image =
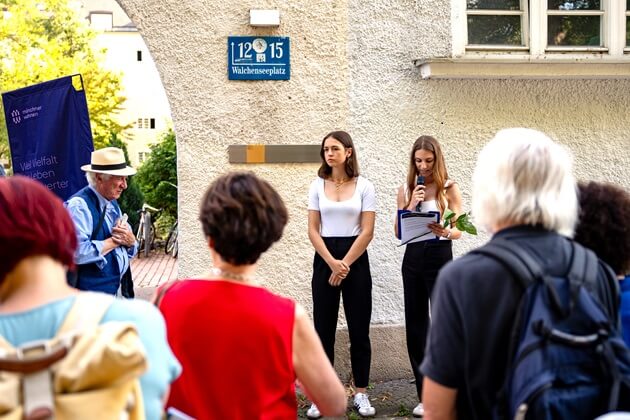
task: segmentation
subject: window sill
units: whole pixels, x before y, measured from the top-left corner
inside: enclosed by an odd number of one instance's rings
[[[422,79],[630,79],[630,56],[615,57],[568,55],[555,57],[547,55],[543,57],[537,58],[522,54],[516,54],[502,56],[495,54],[469,56],[462,58],[441,58],[419,59],[413,61],[414,65],[419,67]]]

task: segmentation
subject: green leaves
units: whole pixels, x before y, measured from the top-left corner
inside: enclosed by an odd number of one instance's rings
[[[447,227],[450,223],[451,219],[455,216],[455,214],[452,210],[448,209],[446,209],[444,213],[443,223],[443,227]]]
[[[458,230],[468,233],[472,235],[477,235],[477,230],[476,228],[470,220],[469,215],[469,213],[464,213],[457,218],[456,222],[456,226]]]
[[[177,161],[176,140],[175,133],[170,129],[164,133],[160,142],[151,146],[151,152],[148,159],[138,168],[138,173],[135,177],[141,188],[144,194],[146,202],[151,205],[163,209],[163,214],[169,215],[173,220],[177,218]]]
[[[477,230],[473,223],[471,222],[470,217],[470,213],[462,213],[455,221],[455,227],[460,231],[468,233],[472,235],[477,235]],[[444,213],[443,227],[448,227],[452,223],[451,219],[455,216],[455,213],[449,209],[446,209]]]

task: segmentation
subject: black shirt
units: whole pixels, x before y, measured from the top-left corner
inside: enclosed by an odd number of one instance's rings
[[[504,380],[508,353],[509,339],[517,307],[524,289],[501,263],[487,256],[476,254],[468,254],[444,266],[438,277],[432,298],[432,323],[429,333],[424,361],[421,366],[422,373],[441,385],[458,390],[456,405],[459,419],[491,419],[491,411]],[[545,271],[555,276],[563,276],[568,272],[571,260],[570,247],[563,246],[564,237],[537,227],[527,226],[517,226],[500,231],[493,238],[502,238],[517,242],[534,257]],[[593,292],[614,322],[618,323],[618,291],[600,260],[597,282]]]

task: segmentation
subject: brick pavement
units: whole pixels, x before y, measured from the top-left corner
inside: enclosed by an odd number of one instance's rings
[[[149,257],[135,257],[131,263],[131,269],[135,287],[136,297],[143,299],[149,299],[158,286],[170,280],[177,278],[178,274],[178,268],[177,259],[169,255],[165,254],[163,248],[159,248],[151,251]]]

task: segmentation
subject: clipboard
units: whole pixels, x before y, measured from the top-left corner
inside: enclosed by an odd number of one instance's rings
[[[429,240],[439,239],[439,236],[436,235],[426,226],[431,223],[439,223],[440,219],[440,213],[436,211],[430,211],[428,212],[401,212],[398,216],[398,222],[400,238],[401,241],[399,245],[400,246],[411,243]]]

